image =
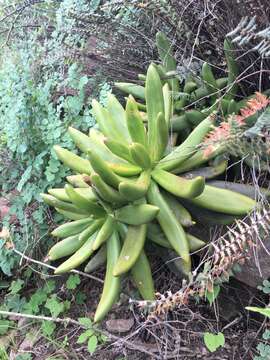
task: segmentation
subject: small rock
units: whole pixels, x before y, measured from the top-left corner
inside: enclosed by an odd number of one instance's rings
[[[156,344],[152,343],[148,343],[140,341],[133,341],[133,344],[139,348],[146,350],[149,352],[155,353],[159,353],[160,351],[160,349]]]
[[[123,333],[127,332],[131,329],[134,324],[134,319],[132,318],[128,319],[115,319],[106,321],[106,327],[109,332],[116,333]]]
[[[268,279],[270,276],[269,258],[270,248],[270,237],[267,237],[261,241],[263,241],[263,246],[258,242],[258,247],[256,251],[256,259],[252,253],[250,258],[246,260],[244,264],[241,267],[241,272],[235,274],[235,278],[246,284],[251,287],[256,288],[261,285],[264,279]]]

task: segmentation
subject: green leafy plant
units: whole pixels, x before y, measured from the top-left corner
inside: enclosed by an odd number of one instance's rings
[[[15,218],[18,225],[12,232],[13,242],[18,250],[23,250],[29,253],[35,249],[35,244],[41,236],[45,241],[48,230],[47,214],[44,206],[39,202],[40,198],[38,194],[49,186],[55,186],[60,184],[67,171],[61,167],[60,163],[52,149],[52,145],[57,141],[69,149],[75,149],[67,135],[67,128],[72,123],[77,123],[78,127],[85,130],[92,126],[94,121],[91,115],[84,105],[86,98],[86,88],[90,80],[86,76],[82,76],[76,64],[70,65],[65,78],[56,72],[49,75],[45,72],[42,77],[35,79],[32,69],[35,59],[33,53],[21,50],[18,54],[19,59],[17,63],[12,56],[2,62],[0,72],[1,79],[0,90],[1,97],[0,106],[0,128],[6,139],[4,149],[8,151],[7,161],[1,161],[0,169],[2,174],[0,182],[1,194],[11,198],[9,217],[5,219],[4,225],[9,226],[10,217]],[[0,258],[0,267],[5,274],[10,275],[15,263],[15,256],[11,249],[5,249],[4,242],[1,241],[2,250]],[[62,95],[54,100],[54,95],[64,87],[70,89],[68,95]],[[101,89],[109,90],[108,84],[104,83]],[[54,221],[59,221],[61,216],[57,216]],[[103,94],[100,100],[105,101]]]
[[[204,342],[207,348],[210,352],[215,352],[219,347],[223,347],[225,344],[225,339],[223,333],[219,332],[218,334],[214,334],[207,332],[205,333],[204,334]]]
[[[258,289],[262,291],[266,294],[270,294],[270,281],[268,280],[264,280],[262,284],[263,285],[258,286]]]
[[[102,344],[106,342],[107,341],[107,337],[105,335],[101,334],[95,330],[95,328],[92,322],[89,318],[79,318],[78,320],[79,322],[86,330],[82,332],[80,336],[78,337],[77,342],[78,344],[87,343],[87,348],[90,354],[94,353],[98,345],[98,344]]]
[[[270,318],[270,308],[266,308],[252,307],[246,307],[247,310],[251,311],[256,312],[269,318]]]
[[[51,279],[43,282],[38,289],[33,289],[32,283],[33,275],[24,272],[19,279],[13,281],[9,286],[7,294],[1,305],[1,310],[12,312],[19,312],[22,314],[34,315],[36,317],[31,320],[35,327],[39,329],[39,333],[49,342],[58,348],[68,348],[69,344],[69,339],[67,335],[60,341],[56,341],[54,337],[58,330],[59,326],[57,326],[59,320],[55,321],[54,318],[63,318],[69,314],[71,305],[80,305],[84,304],[85,297],[83,293],[79,292],[76,288],[80,283],[80,279],[77,274],[71,274],[64,283],[60,291],[57,291],[56,282]],[[78,329],[84,329],[82,333],[78,338],[78,344],[87,343],[87,348],[91,354],[95,351],[96,347],[105,343],[107,339],[105,335],[96,328],[90,318],[79,318],[77,322]],[[8,320],[5,315],[1,315],[0,324],[0,335],[9,335],[10,330],[15,330],[19,332],[24,330],[17,327],[16,321]],[[64,295],[61,293],[64,288],[66,289]],[[77,301],[77,294],[79,294],[80,301]],[[31,293],[25,296],[29,291],[30,288]],[[43,320],[44,316],[49,320]],[[4,360],[4,349],[2,355]],[[22,355],[30,355],[28,354],[19,354]]]
[[[8,360],[9,358],[9,357],[5,349],[1,347],[0,348],[0,358],[3,360]]]
[[[66,313],[70,308],[72,301],[74,301],[74,296],[69,296],[70,290],[75,290],[80,281],[78,275],[70,275],[65,284],[67,292],[64,300],[55,291],[55,287],[56,285],[54,280],[49,280],[45,282],[43,286],[37,289],[28,296],[22,296],[27,286],[27,277],[23,276],[22,279],[14,280],[10,285],[4,301],[1,305],[2,310],[14,312],[19,312],[31,315],[44,316],[56,318]],[[56,324],[54,321],[44,320],[41,323],[41,330],[44,336],[51,338],[56,329]],[[0,332],[2,335],[8,332],[11,327],[15,328],[15,322],[5,319],[0,319]],[[85,297],[80,295],[81,299],[80,304],[84,304]],[[78,305],[77,297],[75,297]]]
[[[191,130],[210,114],[214,111],[219,111],[216,129],[211,132],[203,145],[203,148],[208,157],[212,153],[216,155],[215,151],[225,152],[236,157],[243,158],[246,163],[253,168],[269,170],[267,158],[270,145],[267,134],[268,111],[266,106],[270,103],[265,95],[258,92],[251,96],[237,101],[237,76],[239,72],[237,63],[233,56],[234,50],[232,45],[227,38],[224,42],[224,49],[228,77],[216,79],[210,65],[205,62],[202,66],[200,76],[192,74],[185,77],[184,81],[180,82],[177,64],[172,51],[173,46],[163,32],[159,32],[156,36],[156,45],[158,49],[161,64],[155,65],[161,79],[170,83],[173,101],[170,103],[172,114],[170,121],[170,130],[175,132],[174,136],[185,139]],[[145,111],[145,86],[129,83],[115,83],[116,87],[125,92],[131,94],[139,101],[138,106],[140,110]],[[139,74],[140,81],[145,82],[146,75]],[[254,162],[254,156],[258,157]]]
[[[104,92],[110,91],[110,86],[97,70],[90,78],[74,60],[74,51],[82,51],[86,38],[73,29],[74,21],[70,14],[80,15],[94,11],[97,6],[84,0],[65,0],[60,2],[30,2],[22,5],[19,1],[6,0],[1,10],[0,41],[2,47],[0,66],[0,95],[0,169],[1,173],[0,186],[0,195],[10,199],[10,207],[9,215],[13,224],[16,220],[16,226],[10,226],[8,217],[3,224],[11,229],[14,246],[28,254],[36,251],[38,244],[46,248],[48,240],[47,233],[51,221],[59,221],[61,217],[57,216],[53,219],[40,201],[39,193],[46,190],[48,186],[56,186],[61,184],[67,172],[63,169],[52,150],[52,146],[56,141],[70,149],[75,149],[66,133],[67,127],[74,122],[80,129],[85,131],[95,123],[90,113],[85,107],[90,87],[96,91],[101,90],[100,102],[106,102]],[[12,250],[5,249],[3,245],[0,256],[0,269],[9,277],[18,259]],[[16,27],[11,24],[15,19]],[[36,26],[28,26],[35,22]],[[10,28],[10,32],[5,31]],[[43,241],[39,242],[40,237]]]
[[[270,354],[270,346],[267,342],[269,339],[270,341],[270,332],[267,328],[267,330],[265,330],[262,336],[262,340],[264,340],[264,342],[260,342],[257,346],[256,348],[259,354],[259,355],[254,357],[254,360],[266,360],[269,358]],[[245,308],[249,311],[250,311],[261,314],[262,315],[268,318],[270,318],[270,308],[249,307],[248,307]],[[265,284],[268,285],[268,284],[269,283]]]
[[[257,346],[256,348],[259,354],[254,357],[254,360],[265,360],[269,359],[270,355],[270,347],[269,345],[262,342],[260,342]],[[268,337],[263,339],[266,340],[266,341],[270,339],[268,335],[266,336]]]
[[[220,287],[221,286],[217,285],[212,287],[214,288],[210,290],[206,290],[206,294],[205,295],[210,305],[212,305],[218,296],[220,292]]]
[[[3,335],[7,333],[12,326],[13,328],[14,323],[13,321],[7,320],[0,320],[0,335]]]

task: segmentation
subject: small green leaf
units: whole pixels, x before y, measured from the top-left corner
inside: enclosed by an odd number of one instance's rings
[[[19,279],[12,281],[10,287],[9,286],[10,294],[12,294],[13,295],[19,293],[22,288],[24,284],[24,281],[20,279]]]
[[[42,324],[41,328],[44,335],[49,336],[49,337],[53,334],[56,327],[56,324],[52,321],[43,321]]]
[[[212,292],[211,292],[207,290],[206,293],[206,297],[209,302],[210,306],[212,305],[215,300],[218,296],[220,291],[220,287],[218,284],[216,287],[215,285]]]
[[[68,278],[66,282],[66,285],[67,289],[73,290],[79,285],[81,281],[79,276],[76,273],[75,275],[71,274]]]
[[[265,330],[262,336],[264,340],[269,340],[270,338],[270,330],[266,329],[268,330]]]
[[[87,330],[81,334],[77,340],[77,343],[80,344],[86,342],[88,338],[92,336],[94,333],[95,332],[91,329]]]
[[[84,292],[78,291],[75,296],[75,301],[77,305],[81,305],[84,304],[87,297],[86,294],[82,293]]]
[[[70,309],[71,303],[69,300],[65,300],[63,303],[64,307],[65,312],[66,311]]]
[[[258,286],[258,289],[262,291],[266,294],[270,294],[270,281],[266,280],[264,280],[262,286]]]
[[[55,281],[51,279],[47,281],[46,282],[43,288],[46,293],[49,294],[53,292],[56,286]]]
[[[20,354],[15,357],[15,360],[31,360],[33,359],[31,354],[29,353],[23,353],[25,354]]]
[[[88,341],[88,350],[90,354],[93,354],[95,351],[97,347],[98,341],[97,337],[94,334],[93,337],[92,335]]]
[[[214,334],[207,332],[205,333],[204,334],[204,342],[207,348],[210,352],[215,352],[219,347],[223,347],[225,343],[225,339],[223,333],[219,332],[218,334]]]
[[[0,335],[3,335],[7,333],[9,329],[9,327],[14,323],[8,320],[0,320]]]
[[[39,312],[39,309],[40,305],[44,303],[47,299],[47,293],[43,290],[45,289],[38,289],[31,297],[28,303],[24,305],[24,310],[28,312],[26,313],[34,314]]]
[[[270,356],[270,346],[261,342],[261,343],[258,344],[256,348],[259,351],[260,355],[261,356],[255,357],[254,356],[254,360],[269,360]]]
[[[270,308],[266,308],[252,307],[246,307],[247,310],[259,313],[269,318],[270,318]]]
[[[57,296],[51,296],[51,298],[47,299],[45,306],[50,312],[52,316],[52,317],[56,317],[65,310],[64,304],[63,303],[58,301],[56,297]]]
[[[23,297],[21,298],[19,294],[13,294],[15,295],[6,296],[6,305],[9,310],[15,312],[21,312],[24,307],[26,303],[26,299]]]
[[[82,325],[87,328],[92,328],[92,323],[91,319],[86,317],[81,317],[83,318],[78,318],[78,322]]]
[[[104,342],[105,343],[108,339],[108,337],[106,335],[102,334],[99,336],[100,341]]]
[[[17,190],[20,192],[22,191],[23,187],[26,183],[31,177],[32,169],[32,165],[28,166],[27,168],[21,176],[20,180],[17,186]]]

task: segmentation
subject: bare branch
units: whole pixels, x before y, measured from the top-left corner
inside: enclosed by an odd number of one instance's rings
[[[21,256],[21,258],[22,258],[28,261],[42,266],[50,269],[54,270],[57,268],[53,266],[37,260],[30,258],[32,257],[27,256],[18,250],[14,248],[12,250],[17,254]],[[93,275],[88,274],[84,272],[77,270],[72,270],[69,272],[74,273],[92,279],[101,283],[104,283],[104,281]]]

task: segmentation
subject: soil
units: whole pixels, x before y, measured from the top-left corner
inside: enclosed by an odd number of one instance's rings
[[[106,319],[134,319],[134,324],[129,332],[122,334],[113,333],[109,334],[106,325],[106,321],[101,324],[101,329],[111,338],[105,344],[99,347],[93,355],[89,354],[86,345],[77,344],[76,342],[81,330],[78,326],[72,324],[67,326],[58,325],[56,333],[52,341],[40,336],[36,343],[25,352],[30,351],[33,360],[88,359],[105,360],[175,359],[236,360],[252,360],[256,354],[256,347],[267,324],[264,322],[264,318],[259,316],[251,317],[245,309],[247,305],[261,305],[268,300],[259,293],[235,280],[223,286],[217,302],[212,306],[204,300],[197,301],[193,300],[187,305],[175,309],[162,318],[147,321],[147,316],[135,305],[129,304],[129,297],[134,299],[137,295],[130,281],[126,277],[122,287],[125,292],[121,294],[119,302],[115,305]],[[69,318],[76,319],[83,316],[93,317],[102,286],[94,280],[84,279],[78,289],[89,295],[84,305],[74,305],[67,315]],[[172,292],[179,290],[179,280],[164,267],[156,263],[155,280],[161,292],[168,290],[168,283]],[[209,352],[204,345],[203,336],[205,332],[215,333],[222,332],[225,337],[225,346],[213,353]],[[9,358],[15,360],[15,354],[22,353],[20,349],[25,338],[25,332],[18,330],[14,335]],[[65,280],[63,276],[57,285],[60,291]],[[68,342],[66,346],[59,346],[67,335]],[[27,332],[32,328],[33,333],[39,331],[29,324]],[[97,276],[102,277],[103,273],[99,272]]]

